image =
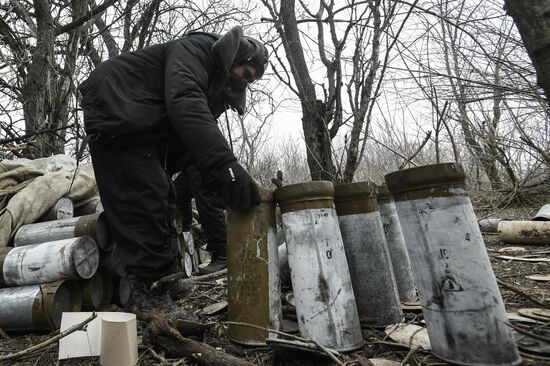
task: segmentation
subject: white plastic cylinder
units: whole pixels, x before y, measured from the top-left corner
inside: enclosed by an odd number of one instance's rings
[[[117,313],[111,312],[103,314],[101,321],[101,333],[100,356],[100,362],[102,366],[132,366],[136,364],[138,360],[137,325],[135,314],[125,313]]]

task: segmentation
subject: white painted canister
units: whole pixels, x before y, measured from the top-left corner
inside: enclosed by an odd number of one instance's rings
[[[285,233],[291,277],[295,300],[298,323],[301,335],[305,338],[313,339],[325,346],[341,352],[351,351],[361,347],[364,342],[362,336],[356,304],[342,239],[339,228],[337,215],[334,206],[334,189],[331,182],[317,181],[315,182],[290,185],[279,188],[275,191],[275,198],[281,209],[283,226]]]
[[[521,361],[517,347],[509,327],[505,309],[473,209],[471,202],[465,192],[465,174],[460,164],[448,163],[419,167],[391,173],[386,176],[386,183],[395,200],[424,314],[433,351],[436,356],[454,364],[467,365],[518,365]]]
[[[406,246],[401,226],[394,201],[386,185],[378,185],[378,192],[377,201],[386,239],[396,281],[399,298],[402,303],[415,300],[417,299],[416,290],[409,257]]]
[[[0,257],[0,262],[2,269],[2,276],[0,276],[0,284],[11,286],[16,286],[46,283],[64,279],[89,279],[96,273],[99,263],[99,250],[93,238],[86,236],[84,237],[66,239],[50,242],[13,248]]]
[[[335,205],[338,216],[339,225],[343,241],[359,315],[362,321],[374,327],[384,327],[391,324],[400,322],[402,313],[390,256],[376,199],[376,186],[369,182],[358,182],[347,184],[340,184],[335,186]]]

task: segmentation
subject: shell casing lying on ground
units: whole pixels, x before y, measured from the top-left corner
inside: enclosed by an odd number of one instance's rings
[[[278,269],[278,259],[277,244],[275,240],[275,210],[272,195],[268,190],[262,190],[262,202],[258,207],[246,212],[228,211],[228,317],[229,321],[251,324],[276,330],[282,330],[282,314],[280,284]],[[276,334],[243,325],[229,324],[228,329],[228,338],[235,342],[248,345],[265,345],[265,338],[278,336]]]
[[[93,237],[100,249],[105,251],[109,250],[112,245],[110,231],[103,213],[96,214],[54,221],[50,221],[24,225],[16,232],[14,239],[14,245],[16,247],[53,241],[84,236],[89,236]]]
[[[397,286],[400,302],[406,302],[416,300],[417,296],[410,261],[401,227],[393,198],[389,192],[386,185],[382,185],[378,187],[378,194],[377,199],[378,207],[391,260]]]
[[[4,252],[0,254],[0,266],[2,270],[0,277],[0,286],[15,286],[47,283],[64,279],[86,279],[92,277],[98,268],[99,260],[99,253],[97,245],[92,237],[86,236],[85,237],[66,239],[56,241],[13,248],[4,248]]]
[[[497,226],[497,230],[499,238],[503,243],[522,244],[538,244],[542,245],[546,244],[550,244],[550,221],[500,221]]]
[[[433,353],[438,357],[455,364],[466,365],[515,365],[521,362],[516,343],[507,324],[508,320],[502,299],[481,234],[471,202],[465,192],[465,174],[460,164],[448,163],[413,168],[392,173],[386,176],[386,183],[395,200],[424,314]]]
[[[58,329],[60,325],[62,313],[72,311],[74,308],[70,288],[65,282],[61,281],[52,284],[36,285],[7,288],[0,289],[0,328],[10,332],[20,332],[42,330],[51,330]]]
[[[359,316],[367,321],[372,326],[386,326],[400,321],[402,315],[398,293],[390,256],[376,199],[376,185],[366,182],[335,185],[334,199],[340,230],[342,236]]]
[[[72,200],[66,197],[62,197],[42,216],[36,222],[41,222],[57,220],[72,218],[74,214],[74,209]]]
[[[334,189],[331,182],[323,181],[282,186],[275,191],[275,198],[281,209],[283,226],[285,233],[291,277],[300,332],[304,338],[314,339],[323,345],[342,352],[351,351],[360,347],[364,344],[361,332],[358,313],[337,216],[334,206]]]

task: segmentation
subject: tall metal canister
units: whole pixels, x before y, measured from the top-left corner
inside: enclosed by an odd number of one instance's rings
[[[99,253],[97,245],[92,237],[84,237],[67,239],[13,248],[5,248],[5,252],[0,252],[0,287],[7,286],[15,286],[46,283],[66,279],[87,279],[93,276],[97,270],[99,263]]]
[[[36,285],[6,288],[0,289],[0,328],[8,331],[19,332],[39,330],[49,330],[58,329],[60,325],[62,313],[73,310],[73,304],[71,290],[65,281],[60,281],[55,283],[40,285]]]
[[[228,225],[228,321],[246,323],[276,330],[282,330],[282,314],[277,245],[275,238],[275,209],[272,192],[265,190],[261,190],[261,205],[247,212],[228,211]],[[228,329],[228,338],[235,342],[247,345],[265,345],[265,339],[269,337],[276,337],[276,334],[270,334],[266,331],[243,325],[229,324]]]
[[[384,184],[377,187],[378,191],[377,202],[391,259],[399,296],[401,302],[406,302],[416,300],[417,296],[410,261],[398,215],[396,210],[395,203],[386,185]]]
[[[325,346],[342,352],[351,351],[362,346],[364,342],[362,336],[356,304],[334,204],[334,189],[331,182],[323,181],[289,185],[279,188],[275,192],[275,199],[280,206],[287,244],[288,258],[300,332],[303,337],[313,339]]]
[[[376,186],[368,181],[346,184],[340,184],[335,186],[334,200],[350,273],[359,316],[372,326],[378,327],[400,322],[402,313],[391,261],[376,198]]]
[[[471,202],[465,191],[465,174],[460,164],[446,163],[413,168],[388,174],[385,178],[389,189],[395,199],[396,207],[402,227],[430,338],[433,353],[440,358],[460,365],[518,365],[521,361],[517,347],[507,323],[508,319]]]

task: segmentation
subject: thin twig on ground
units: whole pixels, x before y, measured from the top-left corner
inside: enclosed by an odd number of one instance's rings
[[[548,304],[547,304],[535,299],[526,293],[515,286],[512,285],[505,282],[498,278],[496,278],[498,284],[503,287],[522,296],[536,304],[544,308],[548,308]]]
[[[270,333],[274,333],[286,337],[302,342],[307,343],[313,343],[314,345],[325,353],[335,362],[339,365],[344,366],[344,364],[335,356],[334,350],[330,350],[324,346],[318,343],[316,340],[304,338],[287,333],[256,325],[248,323],[228,321],[225,321],[224,324],[242,325],[266,331]]]
[[[87,324],[96,318],[97,314],[94,312],[93,314],[82,322],[75,325],[53,337],[41,343],[18,352],[3,356],[0,356],[0,361],[4,361],[13,360],[24,356],[46,347],[51,344],[68,335],[78,330],[81,330],[85,328]]]
[[[418,346],[416,347],[411,349],[407,354],[405,358],[401,361],[400,366],[406,366],[412,356],[417,352],[422,350],[422,347]]]

